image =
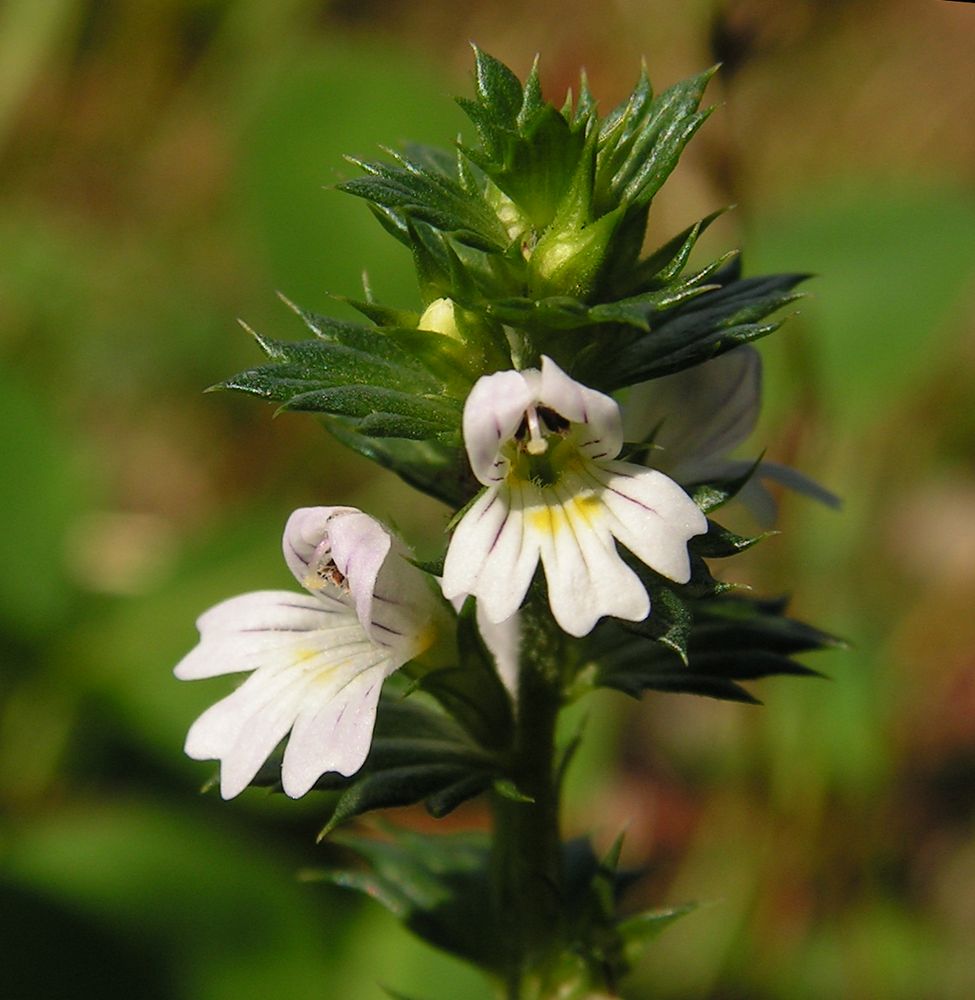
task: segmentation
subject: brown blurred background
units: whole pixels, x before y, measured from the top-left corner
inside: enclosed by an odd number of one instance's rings
[[[328,188],[352,170],[340,158],[412,138],[447,146],[466,125],[450,96],[469,92],[470,39],[524,74],[538,51],[546,92],[558,102],[584,65],[604,112],[629,92],[644,56],[657,88],[722,60],[708,97],[719,105],[653,209],[655,243],[722,204],[739,204],[709,235],[705,252],[743,245],[746,271],[815,271],[799,315],[766,344],[767,412],[747,451],[794,464],[845,497],[841,514],[783,496],[779,534],[737,561],[732,574],[764,593],[792,593],[795,613],[849,638],[854,648],[812,660],[831,680],[765,682],[762,709],[660,695],[638,705],[607,694],[588,703],[588,745],[571,781],[566,827],[607,842],[626,826],[628,860],[649,866],[631,905],[699,900],[707,905],[666,933],[626,987],[632,998],[962,998],[975,995],[975,313],[975,5],[929,0],[616,2],[600,5],[292,0],[8,0],[0,9],[0,516],[0,838],[4,997],[128,997],[202,1000],[279,995],[380,1000],[381,984],[430,999],[487,996],[476,975],[413,941],[377,906],[294,880],[297,869],[331,860],[333,848],[313,846],[324,806],[249,793],[230,805],[195,793],[209,771],[181,756],[185,727],[226,685],[178,685],[169,670],[194,640],[193,618],[216,600],[251,588],[289,585],[277,548],[286,514],[301,503],[355,503],[396,522],[421,551],[434,547],[446,513],[338,447],[306,416],[280,416],[254,401],[200,390],[259,359],[234,317],[281,338],[303,335],[274,290],[316,310],[342,312],[326,293],[356,294],[363,268],[383,302],[418,306],[409,260],[356,200]],[[476,804],[448,821],[454,827],[483,822]]]

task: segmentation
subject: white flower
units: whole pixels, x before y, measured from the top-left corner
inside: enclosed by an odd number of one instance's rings
[[[232,598],[205,612],[197,622],[201,641],[174,669],[179,679],[195,679],[252,670],[242,685],[199,717],[188,732],[185,749],[191,758],[221,760],[221,792],[224,798],[236,796],[248,785],[277,744],[290,732],[282,766],[282,786],[289,796],[302,797],[326,771],[352,775],[362,766],[370,746],[378,699],[384,678],[431,645],[437,601],[419,570],[403,558],[403,549],[377,521],[352,507],[317,507],[297,509],[287,521],[283,541],[285,561],[307,592],[261,591]]]
[[[550,359],[543,356],[541,370],[505,371],[481,378],[472,389],[464,408],[463,429],[466,448],[475,477],[487,487],[458,523],[447,552],[442,585],[446,598],[474,594],[488,622],[499,623],[512,616],[522,603],[540,559],[544,570],[552,613],[560,626],[575,637],[587,634],[601,616],[610,615],[633,621],[645,619],[651,608],[645,587],[616,551],[615,538],[650,568],[676,582],[686,582],[691,574],[686,541],[708,529],[704,515],[682,489],[662,473],[617,460],[623,441],[619,408],[612,398],[575,382]]]
[[[730,453],[750,436],[756,425],[760,411],[762,371],[760,353],[750,345],[743,345],[695,367],[636,386],[627,393],[624,406],[624,430],[628,440],[642,440],[652,431],[655,448],[649,462],[683,485],[742,476],[751,466],[751,461],[729,458]],[[791,467],[763,460],[739,496],[760,523],[772,524],[776,513],[775,501],[761,481],[771,480],[834,507],[839,505],[838,497]]]

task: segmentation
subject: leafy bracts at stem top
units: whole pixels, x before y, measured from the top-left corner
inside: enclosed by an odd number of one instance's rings
[[[473,123],[479,143],[461,143],[453,152],[413,146],[385,161],[353,160],[365,173],[339,187],[366,200],[383,225],[412,251],[424,313],[346,299],[369,322],[349,323],[294,307],[315,337],[297,344],[254,334],[269,362],[225,380],[220,386],[261,396],[285,409],[317,413],[340,440],[453,506],[466,502],[475,488],[459,449],[459,419],[464,400],[479,376],[501,370],[538,367],[546,355],[584,384],[607,392],[686,368],[775,330],[779,322],[772,314],[796,297],[797,274],[742,280],[737,262],[725,255],[700,267],[687,267],[699,237],[721,212],[711,214],[642,256],[649,206],[708,111],[699,107],[711,70],[654,95],[644,71],[630,97],[601,119],[583,77],[578,98],[558,109],[542,97],[537,65],[523,84],[499,61],[476,50],[475,98],[460,102]]]

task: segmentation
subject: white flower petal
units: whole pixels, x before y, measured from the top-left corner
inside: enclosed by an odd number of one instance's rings
[[[241,687],[206,711],[192,726],[186,740],[185,752],[195,759],[217,759],[221,761],[221,794],[228,799],[245,789],[272,751],[298,721],[330,712],[331,700],[336,699],[335,719],[341,719],[343,706],[356,718],[355,702],[357,694],[368,699],[373,694],[355,682],[362,673],[371,673],[379,687],[384,677],[402,664],[391,657],[389,650],[370,641],[356,620],[341,632],[326,649],[310,650],[301,658],[288,655],[255,671]],[[334,759],[346,775],[352,761],[360,756],[362,738],[368,751],[371,723],[358,744],[348,750],[339,745],[319,745],[318,758],[324,765],[310,781],[309,788]],[[310,765],[306,734],[292,757],[303,764],[289,778],[289,794],[299,787]],[[360,732],[348,722],[333,739],[341,739],[341,733]],[[361,718],[374,716],[375,703]],[[319,730],[324,740],[332,731]]]
[[[325,772],[336,772],[349,777],[361,768],[369,752],[380,691],[388,670],[385,661],[361,671],[338,690],[329,690],[326,694],[303,705],[288,742],[282,765],[282,783],[285,793],[294,798],[303,796]]]
[[[648,566],[665,577],[679,583],[687,582],[691,574],[687,545],[689,538],[707,531],[707,518],[680,487],[662,473],[623,462],[613,461],[600,467],[590,463],[587,471],[594,481],[603,484],[601,498],[606,508],[615,517],[610,529],[616,538]]]
[[[336,514],[360,513],[353,508],[338,506],[328,507],[309,507],[296,509],[289,517],[284,530],[282,544],[285,560],[300,585],[318,591],[319,585],[316,576],[316,564],[319,560],[320,548],[329,535],[329,523]]]
[[[307,689],[308,679],[301,671],[293,669],[279,672],[256,671],[233,693],[215,704],[196,720],[190,728],[185,744],[185,753],[195,760],[216,759],[221,761],[220,781],[222,798],[228,799],[237,795],[250,783],[266,759],[291,728]]]
[[[621,449],[623,441],[621,416],[618,404],[609,396],[585,386],[572,379],[550,358],[543,356],[539,402],[553,410],[572,423],[580,426],[573,428],[576,446],[582,454],[595,460],[615,458]]]
[[[323,643],[334,640],[325,638],[323,632],[340,638],[335,631],[358,625],[352,611],[335,601],[284,591],[261,591],[238,596],[222,602],[204,613],[196,622],[201,638],[197,646],[179,662],[173,673],[181,680],[192,680],[251,670],[299,654],[301,650],[318,649]]]
[[[761,356],[752,345],[743,345],[700,365],[641,384],[628,391],[625,404],[624,428],[628,440],[643,440],[647,434],[659,427],[655,442],[661,450],[654,453],[654,464],[681,482],[693,481],[683,470],[724,456],[749,436],[754,429],[759,414],[761,391]]]
[[[538,547],[532,546],[524,530],[523,512],[525,484],[505,485],[486,491],[464,516],[456,528],[447,553],[442,584],[444,596],[449,599],[469,594],[474,594],[488,621],[501,622],[513,615],[523,601],[538,562]]]
[[[374,619],[373,598],[380,573],[391,552],[392,542],[390,534],[374,519],[358,510],[333,517],[328,525],[333,559],[337,568],[346,579],[359,619],[366,631],[372,634],[372,624]]]
[[[509,468],[508,460],[500,454],[501,447],[515,435],[528,407],[536,401],[532,380],[525,377],[526,373],[505,371],[481,377],[473,387],[466,401],[463,414],[463,436],[470,464],[475,476],[482,484],[490,486],[502,482]]]
[[[478,604],[476,610],[476,622],[483,641],[494,659],[497,671],[506,689],[513,699],[517,699],[517,694],[520,666],[521,638],[521,615],[517,613],[499,623],[491,622],[484,613],[482,605]]]
[[[525,515],[530,532],[537,540],[545,572],[550,606],[557,623],[568,633],[578,637],[589,633],[601,617],[609,615],[636,621],[646,617],[650,609],[648,596],[638,577],[620,558],[607,525],[608,518],[597,491],[571,481],[541,491],[539,505]]]

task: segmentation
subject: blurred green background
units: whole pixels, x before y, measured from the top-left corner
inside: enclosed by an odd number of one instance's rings
[[[707,250],[744,244],[746,271],[816,271],[800,315],[766,345],[768,407],[751,447],[812,474],[846,499],[842,514],[784,496],[779,535],[735,562],[734,576],[767,593],[793,593],[795,613],[853,640],[853,650],[818,657],[830,681],[766,681],[759,709],[658,694],[638,705],[609,695],[590,704],[589,741],[571,783],[565,826],[606,843],[626,826],[628,860],[650,866],[631,898],[633,906],[697,900],[709,904],[668,931],[627,985],[632,998],[960,998],[975,996],[975,355],[975,6],[911,0],[622,2],[610,5],[382,0],[7,0],[0,8],[0,496],[0,900],[2,997],[129,997],[192,1000],[273,996],[380,1000],[383,984],[430,999],[486,996],[476,975],[411,939],[378,906],[296,879],[296,871],[332,859],[334,847],[313,845],[323,806],[250,793],[229,804],[197,793],[210,770],[182,757],[186,726],[227,683],[177,684],[170,668],[195,641],[194,617],[217,600],[249,589],[290,585],[277,546],[287,512],[301,504],[354,503],[397,523],[423,553],[444,526],[444,512],[339,448],[311,420],[201,389],[258,359],[234,317],[279,337],[302,336],[275,289],[313,309],[341,311],[326,293],[356,294],[364,267],[380,300],[417,307],[409,260],[357,201],[328,188],[351,171],[340,158],[411,138],[448,146],[464,122],[449,97],[469,91],[470,38],[524,74],[537,50],[548,94],[558,99],[584,64],[604,111],[629,92],[644,55],[658,88],[722,59],[709,96],[720,105],[658,201],[652,223],[656,243],[723,203],[741,206],[714,227]],[[461,810],[441,828],[482,825],[477,804]],[[395,820],[432,829],[421,812],[405,810]]]

